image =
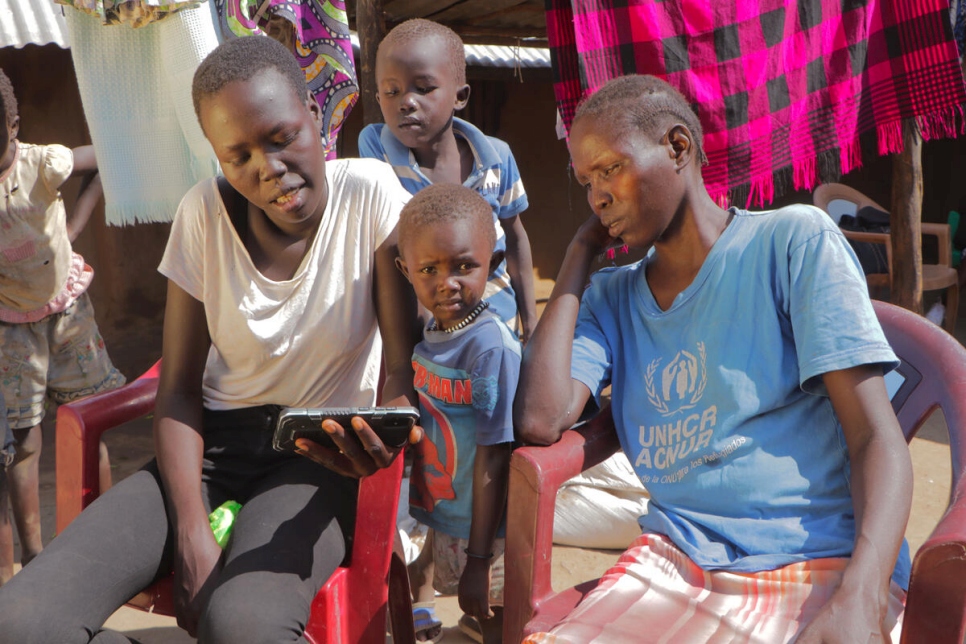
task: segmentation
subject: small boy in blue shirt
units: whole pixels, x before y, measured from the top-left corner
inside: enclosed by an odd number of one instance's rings
[[[418,393],[424,439],[415,445],[410,491],[410,509],[412,516],[432,529],[433,586],[442,593],[458,592],[461,610],[478,620],[484,643],[502,641],[503,543],[502,535],[507,491],[508,470],[513,438],[512,409],[520,368],[521,344],[483,298],[488,275],[502,260],[502,252],[494,251],[495,235],[488,203],[468,187],[436,184],[419,192],[403,209],[400,216],[397,267],[412,284],[418,300],[432,315],[413,354],[414,387]],[[460,626],[470,622],[464,615]]]
[[[477,191],[491,207],[496,233],[496,249],[506,255],[490,275],[484,297],[492,310],[526,341],[537,322],[534,295],[531,252],[528,237],[519,216],[529,205],[514,157],[505,142],[485,135],[470,123],[454,117],[454,111],[464,109],[471,89],[466,83],[464,48],[459,36],[447,27],[427,20],[415,19],[402,23],[389,32],[379,46],[376,63],[377,98],[386,124],[368,125],[359,136],[359,156],[380,159],[390,163],[403,186],[413,195],[430,185],[440,183],[462,185]]]

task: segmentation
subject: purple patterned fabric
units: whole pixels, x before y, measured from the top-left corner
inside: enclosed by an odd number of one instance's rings
[[[275,27],[276,19],[287,21],[294,36],[294,54],[305,74],[307,83],[322,108],[327,157],[334,159],[338,132],[358,97],[358,88],[344,0],[215,0],[221,30],[225,38],[268,33]]]

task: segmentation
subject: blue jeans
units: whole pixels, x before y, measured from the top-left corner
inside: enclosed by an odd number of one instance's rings
[[[357,481],[340,476],[299,455],[275,452],[271,446],[272,410],[263,407],[221,412],[205,411],[204,456],[201,491],[208,511],[230,499],[242,503],[210,600],[199,621],[198,642],[301,642],[313,597],[348,553],[357,496]],[[0,642],[13,644],[46,643],[129,642],[122,634],[101,629],[108,616],[146,586],[171,572],[172,536],[156,462],[152,460],[140,471],[119,483],[93,503],[0,591]]]

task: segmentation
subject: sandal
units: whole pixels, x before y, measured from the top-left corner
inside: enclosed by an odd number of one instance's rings
[[[437,617],[435,613],[435,606],[434,602],[426,602],[413,604],[413,614],[414,628],[417,642],[431,642],[435,643],[440,641],[444,635],[442,629],[443,624]]]
[[[458,621],[459,630],[479,644],[483,644],[483,633],[479,621],[475,618],[467,614],[463,614]]]

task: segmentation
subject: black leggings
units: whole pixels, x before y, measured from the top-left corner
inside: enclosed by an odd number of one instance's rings
[[[358,489],[357,481],[340,476],[303,457],[275,452],[271,446],[271,410],[265,407],[221,412],[205,411],[205,445],[201,492],[209,511],[230,498],[242,503],[214,590],[198,626],[198,642],[255,643],[301,642],[314,595],[347,555]],[[172,537],[156,462],[152,460],[146,467],[110,489],[55,538],[42,553],[0,589],[0,642],[13,644],[44,643],[129,642],[122,634],[100,629],[112,613],[152,581],[171,573]]]

